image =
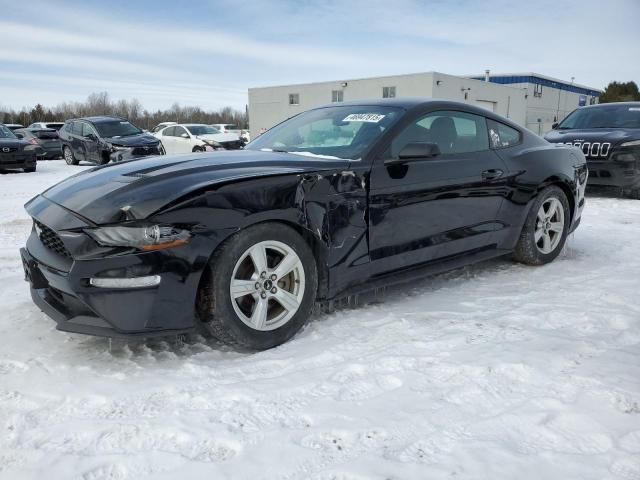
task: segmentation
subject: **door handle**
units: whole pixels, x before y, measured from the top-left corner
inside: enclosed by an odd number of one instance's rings
[[[502,171],[504,170],[496,169],[489,169],[491,170],[486,170],[482,172],[482,179],[487,180],[491,180],[496,179],[502,176],[504,172]]]

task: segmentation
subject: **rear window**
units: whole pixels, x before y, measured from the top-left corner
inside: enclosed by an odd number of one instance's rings
[[[57,123],[47,123],[45,124],[46,128],[57,130],[60,130],[61,128],[64,124],[63,123],[59,123],[55,122]]]
[[[56,130],[50,129],[48,130],[38,130],[31,132],[34,136],[40,139],[54,139],[58,138],[58,133]]]

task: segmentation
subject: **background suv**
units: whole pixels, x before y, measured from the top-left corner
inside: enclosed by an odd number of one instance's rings
[[[152,135],[143,131],[129,122],[119,118],[102,116],[76,119],[67,121],[59,132],[64,159],[70,165],[76,165],[81,161],[85,161],[98,164],[105,164],[111,161],[115,162],[152,155],[164,155],[164,149],[159,140]]]

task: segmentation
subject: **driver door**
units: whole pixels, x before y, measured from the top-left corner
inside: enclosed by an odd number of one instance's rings
[[[490,149],[485,117],[461,111],[435,111],[420,116],[395,137],[382,157],[374,161],[371,180],[369,229],[370,241],[370,255],[376,274],[457,255],[495,247],[497,236],[504,227],[498,216],[505,192],[506,167],[501,159]],[[413,159],[401,164],[387,165],[384,160],[398,158],[404,146],[416,142],[435,143],[441,152],[434,157]]]
[[[84,159],[91,162],[98,163],[100,160],[99,156],[98,141],[98,137],[96,132],[88,123],[82,122],[82,141],[84,153]]]
[[[174,153],[192,153],[192,142],[189,134],[185,128],[181,126],[176,126],[173,139],[174,145]]]

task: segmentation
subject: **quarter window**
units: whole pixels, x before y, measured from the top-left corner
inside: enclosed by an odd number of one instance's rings
[[[504,148],[518,144],[521,140],[521,134],[518,130],[496,121],[488,119],[487,120],[489,131],[489,135],[491,143],[491,147],[495,149],[498,148]]]
[[[344,100],[344,92],[341,90],[333,90],[332,93],[332,103],[343,102]]]
[[[447,111],[436,111],[428,114],[410,125],[392,141],[391,152],[391,157],[397,157],[401,149],[410,143],[435,143],[442,154],[456,154],[482,151],[489,149],[489,145],[486,122],[484,117],[463,112]]]
[[[389,86],[387,87],[383,87],[383,98],[395,98],[396,96],[396,87],[394,86]]]
[[[291,93],[293,94],[289,94],[289,105],[299,105],[300,103],[300,95],[296,93]]]

